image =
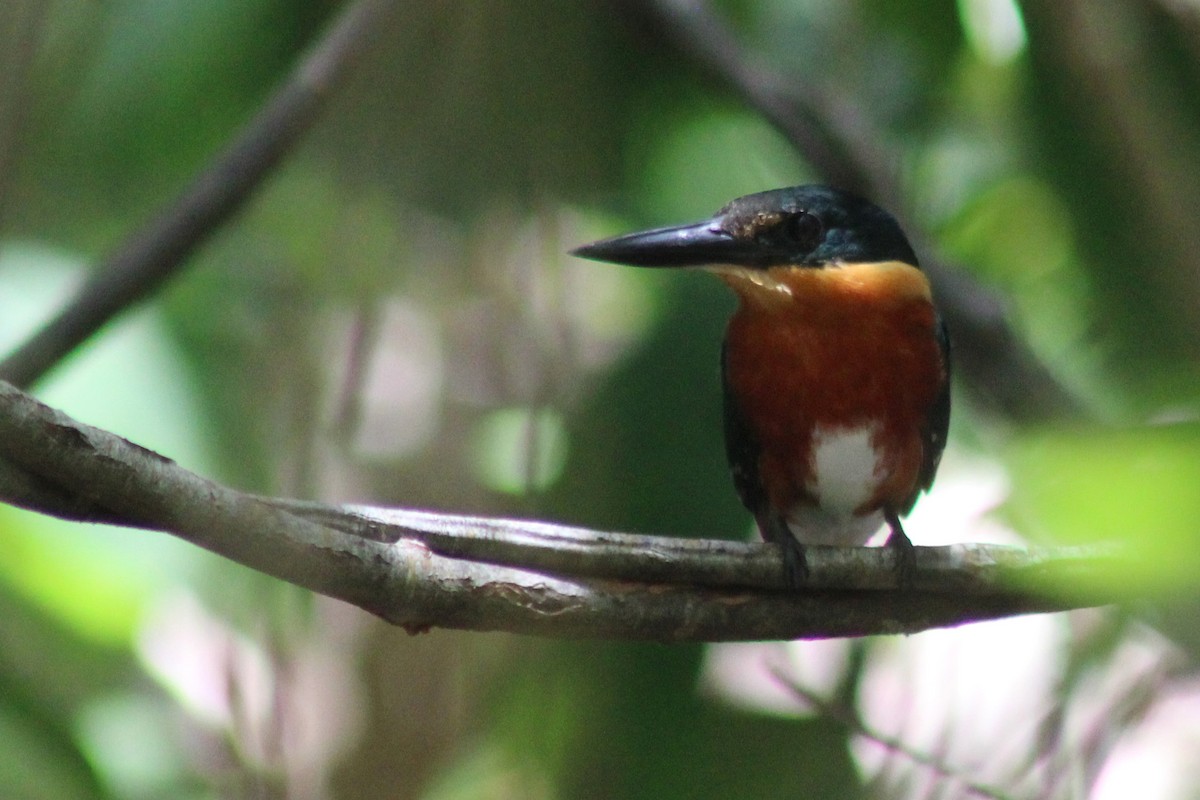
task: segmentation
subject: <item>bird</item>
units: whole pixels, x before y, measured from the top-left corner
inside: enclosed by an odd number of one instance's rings
[[[950,415],[950,342],[945,324],[933,301],[930,283],[897,219],[874,203],[836,187],[809,184],[755,193],[733,199],[708,220],[615,236],[578,247],[571,254],[585,259],[649,268],[697,268],[716,274],[735,294],[739,303],[728,324],[720,354],[725,449],[736,493],[753,518],[763,539],[783,547],[785,581],[802,588],[809,580],[806,545],[862,546],[886,524],[902,586],[911,581],[916,554],[900,520],[932,485],[946,444]]]

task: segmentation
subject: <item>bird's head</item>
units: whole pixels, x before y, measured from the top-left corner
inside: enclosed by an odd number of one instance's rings
[[[918,267],[917,257],[894,217],[868,201],[841,190],[821,185],[804,185],[747,195],[733,200],[708,220],[684,225],[659,228],[601,240],[572,250],[572,254],[589,259],[643,267],[733,267],[755,271],[781,267],[834,268],[844,264],[896,262]]]

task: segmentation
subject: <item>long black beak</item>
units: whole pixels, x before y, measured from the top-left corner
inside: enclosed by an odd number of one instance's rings
[[[609,238],[579,247],[571,251],[572,255],[593,260],[643,267],[696,267],[717,264],[744,264],[756,260],[754,250],[722,229],[712,220],[686,225],[661,228]]]

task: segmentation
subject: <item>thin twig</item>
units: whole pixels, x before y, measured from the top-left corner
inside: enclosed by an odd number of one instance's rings
[[[870,727],[850,708],[825,701],[797,684],[787,683],[788,688],[813,706],[817,713],[840,724],[850,732],[875,743],[887,750],[931,771],[943,780],[959,783],[971,794],[995,800],[1012,800],[1012,795],[1000,789],[967,777],[935,756],[909,746],[900,739],[883,734]],[[775,673],[778,680],[786,681],[781,674]]]
[[[972,779],[934,755],[915,749],[900,739],[883,733],[869,726],[853,708],[846,704],[826,699],[802,684],[781,665],[772,663],[769,668],[773,677],[797,698],[810,705],[817,714],[836,722],[852,734],[862,737],[879,745],[890,752],[900,755],[912,762],[929,769],[941,778],[959,783],[972,794],[994,800],[1012,800],[1013,796],[1001,789]]]
[[[183,266],[188,256],[242,207],[317,117],[379,21],[390,0],[358,0],[347,7],[322,39],[303,57],[291,75],[233,141],[170,205],[143,227],[132,234],[103,261],[62,311],[0,364],[0,377],[18,386],[30,386],[60,360],[119,313],[153,293]]]
[[[836,94],[825,90],[822,77],[801,79],[779,73],[742,46],[723,19],[701,0],[618,0],[619,5],[649,18],[657,37],[725,83],[786,136],[811,166],[827,180],[843,188],[871,197],[886,205],[895,205],[900,200],[895,177],[879,166],[886,162],[869,119],[850,103],[835,101]]]

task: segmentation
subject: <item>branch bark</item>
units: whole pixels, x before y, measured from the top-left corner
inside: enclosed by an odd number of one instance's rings
[[[506,631],[564,637],[708,641],[813,638],[911,632],[1019,614],[1062,610],[1116,601],[1116,596],[1047,594],[1046,586],[1066,587],[1120,566],[1117,555],[1102,549],[1025,550],[991,546],[917,547],[917,566],[910,589],[897,589],[892,551],[881,548],[812,548],[807,552],[813,587],[800,593],[785,588],[782,554],[776,545],[608,533],[530,521],[500,520],[399,509],[336,506],[248,495],[197,476],[168,459],[110,433],[77,422],[0,381],[0,466],[0,500],[66,519],[124,524],[166,532],[267,574],[356,605],[413,632],[435,627]]]

